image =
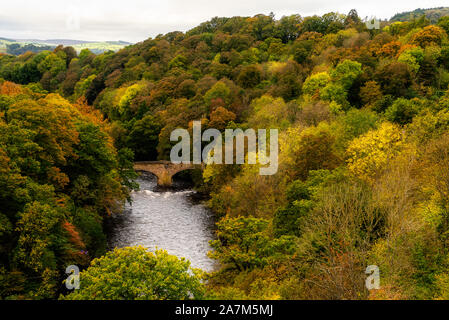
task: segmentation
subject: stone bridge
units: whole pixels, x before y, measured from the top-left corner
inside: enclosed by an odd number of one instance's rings
[[[203,167],[202,165],[188,164],[175,164],[169,161],[146,161],[142,162],[134,162],[134,170],[138,171],[142,171],[149,172],[153,174],[157,177],[157,184],[160,186],[168,187],[172,185],[172,178],[175,174],[185,170],[198,169],[202,169]]]

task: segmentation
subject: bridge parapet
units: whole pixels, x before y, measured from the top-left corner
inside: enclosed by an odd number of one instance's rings
[[[138,171],[142,171],[149,172],[157,176],[157,184],[160,186],[168,187],[172,185],[172,177],[177,173],[185,170],[198,169],[202,169],[203,167],[202,165],[188,164],[175,164],[169,161],[144,161],[140,162],[134,162],[134,170]]]

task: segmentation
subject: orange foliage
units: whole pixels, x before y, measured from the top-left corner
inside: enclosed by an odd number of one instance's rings
[[[404,296],[403,296],[398,288],[394,288],[393,286],[389,285],[380,285],[382,286],[378,289],[371,290],[368,297],[369,300],[403,300],[408,298]]]
[[[63,224],[63,228],[66,230],[70,237],[69,240],[72,245],[79,249],[84,249],[85,247],[85,245],[79,233],[76,229],[76,227],[67,221],[64,221]]]
[[[64,188],[69,182],[69,177],[64,173],[62,173],[60,169],[56,167],[52,167],[48,170],[47,175],[49,180],[56,186],[60,188]]]
[[[399,53],[401,49],[402,45],[401,42],[397,41],[392,41],[384,45],[378,50],[377,50],[376,54],[381,57],[396,57]]]
[[[74,104],[75,108],[84,116],[90,120],[90,122],[92,122],[100,126],[102,126],[106,123],[102,114],[99,110],[95,109],[91,106],[87,104],[87,99],[83,96],[78,99]]]
[[[411,38],[412,43],[419,45],[422,47],[425,47],[429,45],[441,45],[441,43],[446,33],[443,29],[437,26],[436,26],[431,25],[424,28],[420,31],[413,35],[412,40]]]
[[[418,47],[415,45],[410,44],[406,44],[402,46],[398,52],[396,56],[397,57],[403,53],[405,51],[409,49],[412,49]]]
[[[229,121],[231,121],[235,120],[236,116],[234,113],[222,107],[218,107],[211,113],[209,126],[212,128],[216,128],[216,129],[220,130],[224,129]]]
[[[23,92],[21,86],[11,82],[7,81],[6,81],[1,84],[0,85],[0,94],[12,96],[15,96],[22,93]]]
[[[111,129],[110,123],[105,120],[103,115],[100,110],[96,109],[88,104],[86,99],[83,95],[73,104],[75,108],[79,111],[86,120],[99,126],[102,130],[104,132],[108,133],[107,137],[108,141],[108,146],[112,148],[114,143],[113,139],[110,134],[109,130]]]

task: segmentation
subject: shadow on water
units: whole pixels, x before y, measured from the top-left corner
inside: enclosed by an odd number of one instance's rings
[[[215,223],[213,213],[200,202],[205,198],[193,190],[191,181],[174,177],[172,189],[157,187],[156,178],[150,174],[142,174],[136,181],[140,186],[140,190],[132,193],[132,205],[127,204],[123,213],[113,214],[106,224],[109,249],[140,245],[148,248],[153,251],[157,248],[166,250],[171,254],[190,260],[193,268],[200,268],[206,271],[213,271],[217,266],[216,262],[206,255],[211,249],[209,241],[214,239],[214,231]]]

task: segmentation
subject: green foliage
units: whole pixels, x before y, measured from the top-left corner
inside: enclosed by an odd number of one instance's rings
[[[318,73],[308,77],[305,81],[302,89],[305,94],[314,95],[327,85],[330,79],[330,77],[328,73],[322,72],[323,73]]]
[[[381,86],[384,93],[386,94],[390,94],[397,97],[409,95],[412,83],[413,77],[410,68],[407,64],[399,62],[393,62],[382,67],[377,70],[376,79]]]
[[[254,112],[248,121],[249,125],[254,129],[259,128],[263,129],[266,128],[284,128],[289,125],[288,118],[288,109],[286,104],[281,97],[276,99],[269,96],[264,96],[253,100],[252,105]]]
[[[190,262],[173,256],[162,250],[158,250],[154,253],[148,251],[142,247],[128,247],[108,252],[105,256],[92,261],[90,267],[80,273],[80,289],[66,296],[60,296],[64,300],[177,300],[200,299],[204,297],[204,286],[201,282],[201,271],[190,268]]]
[[[367,132],[372,129],[376,129],[379,122],[380,118],[377,114],[369,110],[365,110],[351,109],[346,114],[339,118],[336,122],[337,130],[341,132],[339,139],[343,144],[345,144],[351,141],[355,138]]]
[[[135,160],[154,160],[157,158],[157,154],[156,147],[157,147],[159,134],[162,128],[160,121],[156,118],[150,115],[148,115],[140,120],[136,121],[130,131],[128,140],[127,145],[129,145],[134,152]]]
[[[281,208],[274,214],[273,223],[274,235],[277,237],[284,235],[289,235],[300,236],[301,232],[301,220],[305,218],[312,207],[313,203],[310,199],[311,195],[308,186],[302,180],[296,180],[289,185],[286,190],[288,204],[285,208]]]
[[[2,208],[0,235],[0,261],[4,267],[2,271],[6,280],[2,287],[2,298],[20,294],[24,298],[54,298],[57,291],[59,278],[66,266],[72,264],[85,265],[90,260],[86,248],[94,256],[104,253],[106,240],[101,223],[108,211],[117,209],[128,196],[127,180],[132,176],[132,163],[126,163],[119,159],[110,139],[97,115],[86,110],[80,105],[74,105],[54,93],[47,96],[4,82],[0,88],[7,95],[1,95],[3,112],[0,121],[0,204]]]
[[[395,100],[393,104],[385,111],[385,116],[387,120],[403,125],[404,125],[412,121],[414,117],[418,114],[423,107],[422,105],[423,103],[417,99],[409,100],[402,98],[398,98],[400,99]]]
[[[291,179],[307,179],[308,175],[311,170],[327,169],[332,170],[339,166],[341,159],[335,143],[336,137],[329,126],[323,122],[316,127],[310,127],[303,130],[299,128],[292,128],[287,131],[287,134],[281,142],[281,151],[286,169]]]
[[[332,70],[330,74],[332,81],[339,84],[347,90],[351,87],[354,82],[362,73],[362,67],[361,63],[349,60],[345,60],[337,65],[335,69]]]
[[[240,271],[246,270],[258,267],[263,267],[268,265],[274,260],[290,255],[294,252],[294,237],[285,236],[277,239],[271,239],[268,232],[269,221],[263,219],[239,217],[237,218],[230,218],[226,217],[217,223],[217,234],[218,240],[211,241],[211,245],[214,250],[210,254],[211,257],[216,259],[229,268],[235,268]]]
[[[422,62],[424,58],[424,50],[421,48],[418,47],[406,50],[399,56],[398,61],[401,62],[406,63],[415,73],[419,71],[420,67],[420,65]]]
[[[438,26],[445,30],[446,34],[449,34],[449,17],[447,16],[442,16],[438,21]]]
[[[317,198],[319,194],[327,185],[344,180],[344,173],[340,170],[331,171],[327,170],[309,171],[309,176],[306,181],[296,180],[290,183],[286,189],[286,195],[287,205],[281,208],[274,214],[273,221],[274,236],[279,237],[283,235],[293,235],[299,237],[302,235],[306,226],[309,213],[317,206]]]
[[[230,96],[231,92],[229,88],[224,82],[220,81],[215,84],[212,88],[205,93],[204,98],[205,102],[209,105],[211,104],[212,100],[220,99],[225,103],[229,103],[230,101]]]
[[[253,65],[248,66],[244,67],[237,78],[237,82],[244,88],[252,88],[259,84],[261,82],[262,78],[262,73],[258,67]]]

